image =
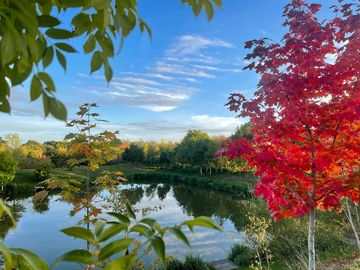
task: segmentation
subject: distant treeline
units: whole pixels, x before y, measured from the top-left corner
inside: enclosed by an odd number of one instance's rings
[[[249,124],[245,124],[238,128],[231,137],[217,136],[210,136],[206,133],[199,130],[189,130],[186,135],[180,142],[176,143],[162,140],[161,142],[147,141],[137,141],[133,142],[121,140],[117,138],[112,139],[110,146],[114,157],[108,164],[116,164],[122,162],[140,163],[150,165],[158,165],[171,168],[181,168],[185,170],[197,170],[201,173],[207,173],[211,174],[214,170],[219,171],[237,172],[241,171],[245,163],[245,160],[230,160],[217,154],[222,144],[225,140],[234,139],[240,137],[252,138],[249,129]],[[36,169],[42,166],[57,167],[67,167],[71,168],[71,160],[81,160],[81,157],[86,149],[80,149],[68,140],[68,136],[65,137],[63,141],[50,141],[41,143],[31,140],[22,145],[19,135],[15,134],[9,134],[0,139],[0,159],[9,158],[14,160],[20,169]]]

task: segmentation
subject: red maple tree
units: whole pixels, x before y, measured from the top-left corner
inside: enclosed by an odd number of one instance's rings
[[[251,99],[246,99],[242,94],[236,93],[230,95],[228,105],[230,110],[237,112],[239,117],[249,117],[251,122],[253,138],[251,142],[242,138],[224,144],[224,154],[230,158],[242,157],[247,159],[250,166],[255,167],[260,178],[255,190],[255,194],[264,198],[274,218],[279,219],[290,217],[294,218],[310,214],[309,233],[309,269],[315,269],[314,229],[315,223],[315,210],[328,210],[340,207],[342,198],[348,198],[357,203],[360,199],[360,177],[359,173],[360,139],[360,89],[359,80],[360,58],[360,8],[359,1],[342,1],[331,7],[335,15],[332,19],[321,21],[317,18],[317,13],[322,7],[318,4],[308,4],[302,0],[292,0],[284,9],[285,20],[283,26],[288,28],[288,32],[283,36],[281,43],[276,43],[266,38],[246,42],[245,47],[253,51],[244,58],[252,62],[244,69],[255,70],[261,77],[257,90]]]

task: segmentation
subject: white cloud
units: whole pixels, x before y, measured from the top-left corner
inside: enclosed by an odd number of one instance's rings
[[[176,55],[180,55],[182,56],[196,54],[208,48],[215,47],[231,48],[235,47],[234,45],[221,39],[217,38],[208,38],[198,35],[184,35],[177,38],[175,42],[167,52],[167,55],[173,56]]]
[[[170,111],[176,108],[176,106],[162,106],[150,105],[148,106],[139,106],[142,108],[156,112],[163,112]]]
[[[204,78],[215,78],[216,76],[200,70],[195,68],[193,68],[183,65],[181,65],[170,63],[163,61],[158,61],[153,69],[158,72],[163,73],[178,74],[188,76]]]
[[[232,117],[208,116],[210,115],[196,115],[191,117],[192,124],[206,130],[217,130],[225,131],[223,130],[231,131],[235,130],[235,128],[241,124],[238,118]]]
[[[147,73],[144,75],[151,78],[155,78],[165,80],[173,80],[176,78],[166,75],[165,75],[158,73]]]
[[[151,85],[160,85],[160,83],[153,80],[150,80],[142,78],[126,77],[122,77],[124,78],[114,78],[113,81],[120,81],[136,83],[141,83]]]

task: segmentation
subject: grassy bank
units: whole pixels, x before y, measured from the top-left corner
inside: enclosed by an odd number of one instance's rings
[[[247,198],[251,195],[253,186],[255,179],[251,173],[231,174],[215,174],[211,175],[207,174],[202,175],[196,171],[177,169],[170,169],[153,166],[146,166],[142,164],[122,163],[122,164],[103,166],[97,173],[89,171],[89,176],[92,181],[102,172],[107,171],[121,171],[130,182],[144,181],[151,182],[178,183],[197,186],[241,195]],[[35,176],[35,171],[31,169],[25,169],[19,171],[16,175],[14,181],[5,186],[5,193],[10,194],[21,194],[33,192],[35,187],[40,185]],[[87,175],[87,167],[76,167],[70,170],[67,168],[52,168],[50,178],[65,181],[70,180],[77,180],[81,182],[85,182]]]
[[[121,164],[117,165],[105,166],[101,167],[100,172],[105,171],[122,171],[129,182],[145,181],[152,182],[179,183],[214,189],[220,191],[225,191],[231,193],[241,194],[245,197],[251,196],[254,179],[254,176],[249,173],[238,174],[236,178],[234,175],[204,175],[187,172],[183,172],[180,170],[173,170],[156,167],[152,167],[135,164]],[[59,179],[73,179],[81,181],[85,181],[87,172],[85,167],[77,167],[71,170],[60,168],[53,169],[51,173],[52,178]],[[99,175],[90,171],[89,175],[91,179],[95,179]]]

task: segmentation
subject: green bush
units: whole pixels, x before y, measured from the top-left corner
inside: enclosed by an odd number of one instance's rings
[[[241,266],[249,266],[254,259],[255,257],[254,251],[248,247],[242,244],[236,244],[234,245],[233,245],[228,253],[228,259],[235,263],[236,265]]]
[[[35,174],[35,179],[36,181],[41,182],[50,178],[50,167],[48,165],[44,164],[42,164],[36,169]]]
[[[0,183],[4,184],[7,183],[11,182],[15,177],[17,169],[17,162],[9,152],[0,152]]]
[[[185,260],[183,261],[177,259],[173,259],[167,262],[166,265],[166,269],[169,270],[215,270],[215,268],[210,264],[206,262],[199,256],[194,256],[190,255],[192,256],[186,256]]]
[[[4,185],[4,191],[6,195],[11,195],[24,194],[28,194],[33,192],[33,187],[31,184],[27,183],[8,183]]]

